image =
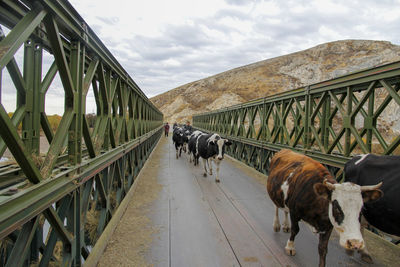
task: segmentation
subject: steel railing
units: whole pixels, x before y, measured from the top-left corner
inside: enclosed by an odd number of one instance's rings
[[[228,150],[228,154],[266,174],[268,173],[269,161],[274,152],[284,148],[288,148],[310,156],[327,165],[336,175],[338,179],[342,179],[342,169],[346,161],[356,154],[374,153],[379,154],[399,154],[400,134],[400,98],[399,94],[400,82],[400,61],[389,64],[357,72],[330,80],[233,106],[193,116],[193,125],[200,130],[219,133],[233,141],[233,145]]]

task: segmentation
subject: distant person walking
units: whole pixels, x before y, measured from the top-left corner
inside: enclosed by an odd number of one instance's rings
[[[193,130],[192,126],[191,126],[189,121],[186,121],[186,125],[183,126],[185,130],[186,130],[190,131],[191,134],[193,132]]]
[[[168,137],[169,130],[170,126],[169,127],[168,121],[164,126],[165,133],[165,137]]]

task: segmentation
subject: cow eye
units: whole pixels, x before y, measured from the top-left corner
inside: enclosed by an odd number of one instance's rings
[[[332,214],[335,219],[335,220],[339,225],[343,222],[344,218],[344,214],[337,200],[334,200],[332,203]]]

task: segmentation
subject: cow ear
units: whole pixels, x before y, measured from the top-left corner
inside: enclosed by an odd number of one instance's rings
[[[363,191],[362,193],[363,201],[366,202],[373,201],[377,200],[383,196],[383,192],[382,191],[378,189],[374,189],[374,190]]]
[[[329,200],[331,199],[331,189],[328,188],[328,186],[322,183],[317,183],[313,185],[314,191],[317,195],[326,199]]]
[[[232,142],[226,139],[225,141],[225,145],[229,146],[232,145]]]

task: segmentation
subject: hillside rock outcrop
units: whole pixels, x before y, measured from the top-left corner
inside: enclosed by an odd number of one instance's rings
[[[154,97],[150,100],[164,113],[165,121],[176,121],[181,123],[191,119],[194,114],[221,108],[286,91],[307,85],[334,78],[352,72],[400,60],[400,47],[389,42],[385,41],[357,40],[343,40],[322,44],[306,50],[258,62],[237,68],[200,80],[186,84]]]

